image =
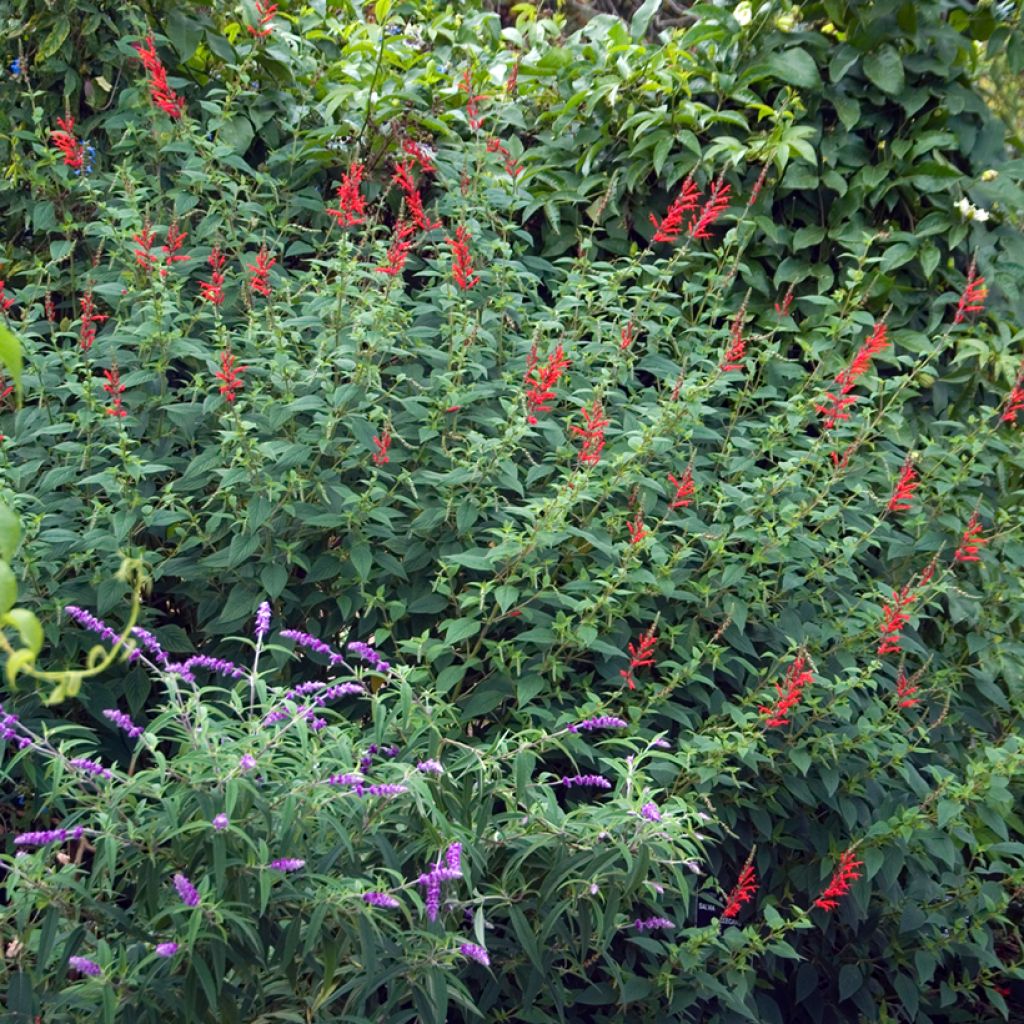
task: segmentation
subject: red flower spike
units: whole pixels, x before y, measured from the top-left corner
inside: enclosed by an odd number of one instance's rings
[[[634,332],[634,327],[631,320],[626,326],[621,329],[620,342],[619,347],[621,352],[630,349],[635,339]]]
[[[681,478],[677,479],[673,474],[669,473],[667,478],[675,489],[675,493],[669,504],[669,509],[675,509],[689,506],[692,501],[692,497],[695,491],[695,486],[692,473],[692,467],[688,466]]]
[[[158,256],[151,251],[155,238],[155,231],[146,223],[138,233],[132,236],[132,240],[137,243],[134,253],[137,265],[147,272],[159,262]]]
[[[0,278],[0,311],[6,314],[15,303],[15,299],[6,295],[5,290],[6,285],[4,280]],[[48,318],[52,323],[54,318],[49,317],[49,311],[47,311]],[[52,306],[52,297],[49,304]]]
[[[424,144],[411,139],[405,139],[402,145],[403,151],[415,161],[423,174],[432,174],[436,172],[436,167],[433,162],[433,154],[429,147]]]
[[[796,658],[788,670],[782,684],[776,683],[777,701],[771,706],[759,706],[759,712],[766,717],[765,728],[781,727],[789,724],[788,714],[799,705],[802,697],[803,689],[813,681],[813,675],[807,668],[807,658],[802,655]]]
[[[883,605],[883,622],[880,628],[881,639],[876,652],[880,656],[891,653],[897,653],[902,650],[900,634],[904,626],[908,623],[910,618],[906,611],[914,602],[917,596],[907,584],[899,591],[893,591],[891,599]]]
[[[469,252],[468,243],[471,237],[463,226],[459,226],[456,230],[456,238],[447,237],[446,240],[451,247],[453,259],[452,268],[452,274],[459,288],[464,290],[471,288],[480,281],[479,276],[473,273],[472,258]]]
[[[989,543],[988,539],[981,536],[983,528],[980,522],[977,510],[972,515],[963,533],[960,543],[954,554],[954,561],[959,563],[976,562],[980,561],[979,551],[981,547]]]
[[[515,95],[517,91],[519,70],[520,70],[520,58],[517,58],[512,70],[506,83],[505,91],[507,96]]]
[[[905,671],[901,669],[898,676],[896,686],[896,693],[900,707],[905,708],[910,708],[918,705],[919,701],[914,695],[917,691],[917,687],[913,684],[913,680],[907,677]]]
[[[746,353],[746,342],[743,336],[743,324],[747,307],[746,301],[744,301],[733,320],[730,331],[730,344],[720,365],[721,372],[741,371],[745,368],[741,361]]]
[[[920,482],[917,478],[916,470],[909,455],[903,465],[896,485],[887,505],[887,512],[902,512],[910,510],[911,506],[910,501]]]
[[[486,148],[488,152],[496,152],[502,154],[506,171],[514,180],[523,171],[518,162],[512,157],[510,152],[504,144],[495,137],[488,139]]]
[[[379,437],[375,435],[373,440],[376,450],[372,456],[373,463],[379,466],[390,462],[388,451],[392,438],[389,430],[384,429]]]
[[[722,915],[722,919],[734,919],[744,905],[752,900],[758,888],[755,870],[752,865],[748,863],[742,869],[737,882],[729,895]]]
[[[479,130],[483,122],[478,109],[478,101],[487,98],[484,94],[473,94],[470,72],[468,67],[464,72],[459,85],[459,90],[467,95],[466,112],[469,125],[473,131]]]
[[[365,169],[363,163],[353,162],[338,184],[336,192],[337,206],[327,208],[326,212],[342,227],[348,227],[365,222],[365,200],[360,192],[360,186]]]
[[[234,403],[237,392],[245,386],[241,374],[248,370],[247,366],[238,365],[236,357],[229,348],[223,351],[221,355],[221,369],[215,373],[215,377],[222,382],[219,386],[219,391],[228,403]]]
[[[214,305],[221,305],[224,301],[223,283],[225,279],[222,269],[227,259],[222,254],[219,246],[214,246],[207,261],[211,268],[211,279],[208,283],[201,281],[199,285],[202,298]]]
[[[789,315],[790,310],[794,297],[794,293],[791,285],[784,295],[781,303],[777,302],[774,305],[776,314],[781,317]]]
[[[264,39],[272,33],[273,27],[270,23],[274,17],[278,8],[278,4],[265,4],[260,0],[256,0],[255,5],[259,18],[258,27],[250,25],[246,26],[248,33],[253,36],[260,39]]]
[[[153,37],[148,36],[145,44],[132,44],[148,74],[148,85],[152,101],[155,105],[173,119],[180,118],[185,107],[185,100],[176,94],[167,83],[166,70],[156,52]]]
[[[856,860],[852,849],[841,854],[838,865],[827,888],[814,902],[814,906],[829,911],[836,909],[840,898],[848,894],[852,882],[862,876],[862,872],[858,871],[859,867],[863,866],[863,862]]]
[[[653,625],[648,631],[640,635],[636,644],[631,641],[628,645],[628,652],[630,656],[630,664],[628,669],[620,670],[620,675],[627,683],[630,690],[637,688],[633,672],[639,668],[654,665],[653,651],[657,641]]]
[[[665,216],[659,223],[652,213],[649,219],[656,229],[652,242],[675,243],[684,229],[683,222],[686,214],[694,212],[698,208],[701,191],[693,181],[690,175],[684,181],[678,196],[671,204]]]
[[[551,411],[551,403],[555,396],[555,388],[561,376],[571,364],[560,343],[548,356],[547,361],[543,366],[538,364],[537,347],[534,343],[527,358],[527,368],[524,377],[524,384],[526,388],[527,422],[532,425],[538,422],[537,414]]]
[[[257,255],[255,263],[247,264],[247,268],[252,272],[249,284],[252,291],[267,297],[271,297],[272,291],[269,281],[269,272],[271,267],[277,263],[276,258],[270,258],[266,245],[262,245]]]
[[[711,237],[709,229],[727,208],[729,204],[731,186],[720,179],[710,187],[708,197],[700,211],[699,215],[691,219],[688,229],[689,236],[695,240],[707,239]]]
[[[582,438],[583,442],[578,458],[581,464],[593,466],[599,464],[605,441],[605,429],[610,421],[604,417],[604,412],[600,400],[595,398],[589,410],[585,408],[581,410],[585,422],[583,427],[574,425],[570,427],[571,432]]]
[[[748,210],[756,202],[767,176],[769,165],[765,163],[751,191],[747,204]]]
[[[91,289],[80,298],[81,319],[80,338],[80,346],[83,351],[87,351],[91,348],[97,333],[95,324],[108,320],[108,315],[96,313]]]
[[[103,371],[107,382],[103,386],[103,390],[111,396],[111,405],[105,410],[107,414],[117,417],[125,418],[127,414],[122,404],[121,395],[125,392],[125,387],[121,382],[118,368],[115,364],[111,369]]]
[[[424,210],[421,196],[413,181],[411,174],[412,163],[407,161],[396,163],[392,180],[401,190],[404,194],[408,211],[413,221],[420,230],[429,231],[441,226],[441,221],[434,222],[429,219]]]
[[[180,231],[176,223],[172,223],[169,227],[165,244],[161,248],[165,254],[164,259],[165,266],[161,270],[161,276],[166,277],[168,270],[174,263],[187,261],[191,258],[186,254],[182,254],[178,252],[182,246],[187,236],[185,232]]]
[[[408,254],[412,246],[411,237],[414,232],[413,226],[407,222],[401,221],[396,226],[392,243],[387,252],[387,264],[373,268],[378,272],[393,276],[400,274],[404,268]]]
[[[1009,423],[1013,425],[1017,425],[1017,415],[1024,410],[1024,364],[1022,364],[1014,386],[1007,398],[1004,409],[1000,418],[1000,422]]]
[[[964,290],[959,300],[954,319],[954,326],[966,321],[968,314],[982,313],[988,292],[984,284],[985,278],[976,276],[976,267],[973,259],[968,270],[967,278]]]
[[[839,387],[839,396],[828,391],[823,402],[815,406],[816,412],[823,417],[822,430],[830,430],[840,421],[849,420],[849,413],[845,410],[857,402],[857,397],[850,395],[858,380],[869,368],[873,357],[888,347],[886,322],[882,321],[876,324],[871,334],[858,350],[849,366],[838,373],[834,381]]]
[[[75,170],[81,171],[85,163],[86,150],[85,145],[74,136],[74,118],[70,115],[66,118],[57,118],[57,124],[61,130],[57,131],[51,130],[50,134],[53,145],[62,153],[65,165]]]
[[[635,515],[633,519],[627,522],[627,528],[629,532],[631,545],[637,545],[646,537],[650,535],[645,525],[642,512],[638,511]]]

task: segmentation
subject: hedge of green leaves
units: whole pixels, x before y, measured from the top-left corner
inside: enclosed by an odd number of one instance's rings
[[[1010,1014],[1021,970],[1022,770],[1021,340],[1021,164],[972,83],[979,62],[1011,44],[999,5],[826,3],[691,7],[692,25],[646,41],[657,3],[644,3],[629,24],[601,15],[570,36],[557,18],[404,5],[195,8],[23,10],[0,111],[6,317],[25,348],[24,405],[2,417],[2,478],[23,523],[19,599],[43,620],[50,643],[37,667],[77,666],[93,642],[60,612],[70,604],[126,624],[125,556],[142,562],[153,579],[142,624],[169,655],[51,690],[9,670],[7,776],[21,788],[11,831],[68,831],[8,866],[10,1012],[60,1021],[101,1010],[113,1020],[283,1020],[838,1020],[976,1021]],[[251,674],[187,681],[187,658],[234,659],[262,600],[278,621],[333,643],[372,641],[395,668],[386,678],[331,661],[331,681],[363,685],[313,723],[294,699],[284,726],[265,719],[308,676],[275,640]],[[432,922],[415,879],[460,842],[464,865]],[[401,785],[407,792],[330,795],[326,776],[355,771],[371,743],[396,755],[366,764],[360,785]],[[199,883],[200,907],[188,910],[171,881],[180,873]],[[106,712],[118,707],[145,724],[130,744]],[[373,886],[400,900],[391,914],[360,901]],[[81,756],[111,766],[112,777],[74,775]],[[275,883],[268,863],[281,856],[305,861]],[[85,956],[100,974],[68,977],[70,956]],[[487,968],[458,951],[465,941],[486,949]],[[259,776],[237,767],[258,744]],[[624,725],[566,731],[596,716]],[[601,775],[612,789],[563,783]]]

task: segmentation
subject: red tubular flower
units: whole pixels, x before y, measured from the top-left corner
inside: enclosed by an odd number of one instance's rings
[[[976,276],[976,267],[973,259],[968,270],[967,278],[964,290],[959,300],[954,319],[954,326],[966,321],[967,315],[982,312],[988,291],[984,284],[985,278]]]
[[[777,302],[774,305],[775,311],[780,318],[789,314],[794,297],[793,287],[791,285],[784,295],[781,303]]]
[[[212,304],[221,305],[224,301],[223,283],[225,279],[222,269],[226,261],[226,257],[222,254],[219,246],[214,246],[207,261],[211,268],[211,280],[207,282],[200,282],[201,297]]]
[[[1000,418],[1000,422],[1010,423],[1016,426],[1018,413],[1024,411],[1024,364],[1022,364],[1014,386],[1007,398],[1004,409]]]
[[[730,332],[730,344],[720,365],[720,369],[724,372],[737,371],[743,370],[744,365],[741,361],[745,355],[746,347],[746,342],[743,336],[743,323],[748,303],[744,301],[733,320]]]
[[[712,184],[708,197],[697,216],[692,218],[688,227],[688,232],[691,238],[695,240],[707,239],[711,237],[709,229],[727,208],[729,204],[731,186],[720,179]]]
[[[402,146],[403,151],[415,161],[423,174],[431,174],[436,172],[436,167],[433,162],[434,153],[426,144],[410,139],[404,139]]]
[[[804,687],[810,684],[814,675],[806,668],[807,660],[802,654],[796,658],[789,668],[782,684],[776,682],[777,700],[772,706],[759,706],[759,712],[766,717],[765,728],[779,727],[789,724],[788,714],[799,705]]]
[[[620,670],[619,674],[627,682],[629,689],[636,689],[636,682],[633,674],[636,669],[654,664],[653,651],[657,641],[653,625],[648,631],[640,635],[636,644],[631,641],[628,645],[628,650],[630,657],[630,664],[628,669]]]
[[[429,231],[441,226],[441,221],[432,222],[425,212],[420,191],[416,188],[411,175],[412,162],[396,162],[392,180],[401,190],[405,197],[407,209],[413,221],[420,230]]]
[[[839,863],[828,886],[824,891],[814,902],[814,906],[829,911],[836,909],[840,898],[848,894],[852,882],[862,876],[862,872],[856,870],[862,866],[863,862],[856,860],[852,849],[841,854]]]
[[[81,171],[85,163],[86,150],[85,145],[74,136],[74,118],[70,115],[66,118],[57,118],[57,124],[61,130],[57,131],[50,130],[52,144],[63,153],[64,164],[74,170]]]
[[[123,407],[121,396],[125,392],[125,387],[121,382],[118,368],[115,364],[111,369],[103,371],[107,382],[103,386],[103,390],[111,396],[111,405],[105,410],[107,414],[117,417],[125,418],[127,414]]]
[[[83,351],[89,351],[96,337],[96,323],[101,323],[108,319],[108,315],[96,313],[91,289],[80,298],[81,319],[80,338],[80,346]]]
[[[134,253],[137,265],[146,271],[151,270],[159,261],[158,256],[151,251],[155,238],[155,231],[146,223],[138,233],[133,235],[131,239],[137,243]]]
[[[168,270],[174,263],[187,261],[191,258],[186,254],[178,253],[187,236],[185,232],[180,231],[176,223],[172,223],[168,228],[166,242],[161,248],[165,254],[164,259],[165,266],[161,270],[161,276],[166,277]]]
[[[769,164],[765,163],[751,191],[747,204],[748,209],[753,206],[759,196],[761,190],[766,179],[769,168]]]
[[[249,283],[252,291],[257,292],[265,297],[270,297],[272,291],[269,281],[269,272],[271,267],[277,263],[276,258],[270,258],[265,243],[258,252],[255,264],[247,264],[247,268],[253,272]]]
[[[630,542],[633,546],[639,544],[645,537],[649,536],[649,532],[646,528],[642,512],[637,511],[633,519],[627,522],[627,527],[630,537]]]
[[[390,461],[388,453],[392,438],[389,430],[384,429],[379,437],[375,435],[373,440],[376,450],[372,456],[372,461],[379,466],[387,463]]]
[[[682,477],[678,479],[672,474],[668,473],[668,479],[675,489],[675,493],[669,504],[670,510],[689,506],[692,501],[692,496],[696,490],[692,474],[692,467],[688,466]]]
[[[459,90],[467,95],[466,106],[467,118],[471,129],[475,131],[479,129],[483,122],[478,110],[478,101],[486,98],[484,94],[473,94],[470,72],[468,67],[464,72],[459,85]]]
[[[815,405],[815,409],[823,418],[822,430],[832,429],[838,421],[850,419],[846,409],[856,403],[857,397],[849,395],[859,379],[869,368],[873,357],[888,347],[887,332],[887,325],[882,321],[876,324],[871,334],[858,350],[849,366],[840,371],[834,380],[839,387],[839,396],[828,391],[822,404]]]
[[[401,221],[396,224],[393,240],[387,254],[387,264],[375,267],[375,271],[396,277],[404,268],[407,257],[412,245],[411,238],[414,232],[413,226],[407,222]]]
[[[255,5],[259,18],[258,27],[247,25],[246,27],[249,34],[260,39],[264,39],[271,34],[273,27],[270,23],[274,17],[277,11],[277,4],[265,4],[260,0],[256,0]]]
[[[583,427],[572,425],[570,428],[572,432],[582,438],[583,442],[578,458],[581,464],[594,466],[599,463],[605,442],[605,429],[610,421],[604,417],[603,407],[599,399],[595,398],[590,409],[581,410],[585,422]]]
[[[683,230],[683,223],[685,215],[696,210],[699,204],[701,190],[693,181],[690,175],[684,180],[679,194],[671,204],[664,218],[659,223],[653,214],[649,215],[651,222],[657,230],[651,241],[656,242],[675,243],[678,239]]]
[[[898,676],[896,686],[896,693],[900,707],[905,708],[910,708],[916,706],[920,701],[913,695],[917,693],[917,688],[914,684],[914,680],[907,677],[905,671],[901,669]]]
[[[228,403],[234,403],[236,396],[236,392],[244,388],[244,382],[241,375],[249,368],[238,364],[236,357],[228,347],[221,353],[221,369],[215,373],[215,377],[220,380],[219,391]]]
[[[555,388],[561,376],[571,364],[560,343],[548,356],[547,361],[544,365],[539,365],[535,342],[527,358],[527,368],[523,378],[526,390],[527,422],[532,425],[538,422],[537,414],[551,411],[551,402],[555,397]]]
[[[156,52],[153,37],[148,36],[145,44],[132,44],[148,73],[148,85],[152,101],[157,107],[174,119],[180,118],[185,106],[185,100],[176,94],[167,83],[166,70]]]
[[[989,541],[981,535],[983,529],[976,510],[972,515],[964,531],[959,545],[954,553],[954,561],[961,563],[980,561],[979,551],[981,546],[986,545]]]
[[[471,237],[462,225],[456,229],[456,238],[447,237],[446,240],[451,247],[453,258],[452,270],[453,276],[460,289],[469,289],[479,282],[479,276],[473,273],[472,258],[469,252],[468,243]]]
[[[504,163],[507,173],[514,179],[523,171],[518,162],[512,157],[510,152],[504,144],[497,137],[493,137],[487,140],[487,151],[500,153],[504,158]]]
[[[520,67],[520,58],[517,57],[515,63],[506,83],[505,92],[508,97],[517,93],[518,78]]]
[[[896,485],[887,505],[887,512],[901,512],[908,511],[911,507],[910,500],[919,484],[915,467],[909,455],[903,465]]]
[[[13,297],[10,297],[5,294],[5,289],[6,285],[4,280],[0,278],[0,311],[7,313],[14,304],[15,301]],[[52,304],[52,297],[51,299],[51,306]]]
[[[900,634],[903,628],[909,621],[909,616],[906,611],[914,602],[918,596],[911,590],[911,585],[907,584],[899,591],[893,590],[891,599],[883,605],[883,621],[880,628],[881,639],[876,652],[880,656],[891,653],[897,653],[902,650]]]
[[[731,919],[735,918],[743,906],[752,900],[758,888],[755,870],[752,865],[748,863],[742,869],[737,882],[727,899],[725,908],[722,915],[722,919]]]
[[[360,192],[360,185],[365,170],[363,163],[353,162],[338,184],[336,192],[337,206],[328,208],[326,212],[342,227],[348,227],[365,222],[365,201]]]
[[[631,320],[626,326],[621,329],[620,342],[619,347],[621,351],[630,349],[635,339],[634,332],[634,327]]]

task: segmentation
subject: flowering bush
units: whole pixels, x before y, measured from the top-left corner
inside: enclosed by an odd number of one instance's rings
[[[96,45],[119,69],[102,109],[47,110],[48,44],[4,86],[25,123],[0,146],[32,189],[8,193],[7,317],[25,345],[24,406],[4,416],[1,474],[23,521],[20,599],[43,620],[50,649],[7,661],[5,773],[23,796],[10,831],[56,838],[9,848],[11,1012],[155,1018],[180,1004],[182,1019],[354,1018],[666,1020],[980,1019],[1006,1010],[1021,969],[1021,686],[1021,333],[1016,327],[1021,239],[1004,214],[1021,206],[1020,172],[969,79],[983,22],[884,4],[746,5],[743,14],[703,4],[699,23],[647,44],[648,3],[629,24],[602,16],[570,36],[558,19],[395,8],[350,17],[259,4],[244,20],[196,8]],[[117,671],[34,693],[30,672],[98,661],[76,629],[123,613],[132,581],[116,571],[126,553],[153,577],[140,622],[102,634],[109,644],[138,643]],[[266,600],[287,629],[242,668],[238,645]],[[320,679],[287,654],[293,642],[320,661]]]

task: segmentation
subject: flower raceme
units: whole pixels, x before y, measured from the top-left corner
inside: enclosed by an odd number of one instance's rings
[[[849,395],[859,380],[870,367],[872,358],[888,347],[887,326],[883,320],[875,325],[871,334],[858,350],[849,366],[840,371],[834,379],[840,393],[828,392],[822,404],[816,405],[815,409],[823,418],[823,430],[832,429],[838,422],[848,420],[850,414],[845,410],[856,402],[856,396]]]
[[[484,94],[474,94],[472,85],[470,71],[467,67],[463,74],[458,87],[460,91],[466,93],[466,115],[471,130],[476,131],[482,126],[483,120],[479,112],[478,101],[486,98]]]
[[[627,522],[627,527],[629,534],[631,545],[637,545],[645,538],[650,535],[645,525],[642,511],[637,511],[633,519]]]
[[[755,870],[751,864],[747,863],[742,869],[736,884],[728,897],[722,915],[722,919],[731,919],[735,918],[743,906],[752,900],[757,890],[758,885]]]
[[[271,258],[265,243],[258,252],[255,263],[247,264],[247,268],[252,272],[249,284],[252,291],[268,297],[273,293],[269,281],[269,270],[277,263],[276,258]]]
[[[908,455],[902,466],[899,477],[887,505],[887,512],[904,512],[910,510],[911,506],[910,501],[919,483],[914,465],[911,456]]]
[[[153,37],[149,35],[144,44],[132,44],[147,73],[150,94],[153,104],[174,119],[180,118],[185,106],[185,99],[177,95],[167,82],[166,70],[156,52]]]
[[[777,698],[773,706],[759,706],[759,712],[766,717],[765,729],[789,725],[789,715],[799,704],[802,698],[804,688],[813,681],[813,673],[807,669],[807,658],[802,655],[796,658],[790,666],[782,683],[776,683]]]
[[[75,120],[69,113],[68,118],[57,118],[58,130],[51,130],[50,134],[52,143],[63,155],[64,164],[80,173],[85,164],[86,156],[86,146],[74,136]]]
[[[149,271],[159,262],[158,256],[151,251],[155,238],[155,232],[148,223],[141,228],[139,233],[133,234],[132,239],[136,244],[134,251],[136,264],[144,270]]]
[[[532,425],[538,422],[537,414],[551,412],[551,403],[555,396],[555,389],[562,375],[571,364],[564,352],[563,346],[559,343],[553,351],[549,353],[545,363],[540,365],[537,353],[537,346],[534,342],[527,357],[527,367],[524,376],[524,383],[526,391],[527,422]]]
[[[506,146],[497,137],[493,137],[487,140],[487,152],[492,153],[499,153],[503,156],[505,169],[509,175],[514,181],[522,172],[522,168],[518,161],[515,160]]]
[[[263,40],[272,33],[273,29],[272,21],[278,9],[278,4],[266,4],[261,0],[255,0],[255,6],[258,17],[258,26],[246,25],[247,30],[252,37]]]
[[[896,694],[900,708],[910,708],[916,706],[919,702],[915,695],[918,689],[916,685],[914,685],[916,677],[912,678],[908,677],[903,669],[900,669],[896,684]]]
[[[912,591],[912,584],[906,584],[900,591],[893,590],[891,599],[883,605],[883,621],[880,628],[880,640],[877,650],[879,656],[891,653],[899,653],[902,649],[900,636],[902,629],[910,620],[907,610],[914,602],[918,596]]]
[[[973,259],[968,270],[967,278],[964,290],[960,297],[954,317],[954,326],[966,321],[968,315],[982,312],[984,308],[984,303],[988,293],[984,278],[976,276],[976,267]]]
[[[425,212],[421,195],[411,176],[412,160],[396,162],[392,180],[402,192],[405,198],[406,207],[413,222],[420,230],[425,232],[441,227],[441,221],[431,221]]]
[[[1018,413],[1024,412],[1024,364],[1022,364],[1014,385],[1006,400],[1004,408],[1000,417],[1000,422],[1009,423],[1016,426]]]
[[[225,276],[222,271],[227,259],[221,251],[220,246],[214,246],[207,261],[211,268],[211,278],[209,282],[201,281],[199,285],[201,296],[204,300],[214,305],[222,305],[225,297],[223,287]]]
[[[236,397],[236,393],[244,387],[244,382],[241,375],[249,368],[237,364],[237,358],[229,347],[221,353],[221,368],[214,376],[221,381],[219,388],[220,393],[228,403],[233,403]]]
[[[452,270],[453,277],[460,289],[466,290],[476,285],[480,280],[479,276],[473,273],[472,258],[467,244],[471,237],[462,225],[456,228],[455,238],[447,237],[446,240],[451,248],[453,257]]]
[[[116,417],[123,418],[127,416],[126,410],[123,408],[121,396],[124,392],[125,388],[121,381],[118,368],[115,364],[111,369],[103,370],[106,381],[102,389],[110,395],[110,406],[105,410],[107,414]]]
[[[380,466],[390,462],[390,460],[388,452],[392,438],[389,430],[384,429],[379,437],[375,435],[373,440],[376,450],[371,457],[374,464]]]
[[[392,276],[397,276],[403,271],[412,243],[414,228],[412,224],[406,221],[399,221],[395,227],[394,235],[386,256],[387,262],[374,268],[376,272]]]
[[[584,420],[584,426],[572,425],[570,430],[582,439],[582,444],[578,459],[582,465],[593,466],[599,464],[605,441],[605,429],[610,422],[605,416],[600,399],[595,398],[589,410],[585,408],[581,410]]]
[[[353,162],[338,184],[336,192],[337,206],[327,208],[326,212],[343,228],[365,223],[365,200],[359,191],[365,168],[361,162]]]
[[[94,342],[97,333],[95,324],[105,322],[109,315],[96,313],[94,303],[92,290],[90,289],[80,298],[81,323],[79,339],[82,351],[88,351]]]
[[[651,241],[675,244],[684,229],[684,220],[687,214],[693,213],[699,206],[701,191],[689,175],[684,181],[679,194],[671,204],[664,218],[659,222],[652,213],[649,219],[657,230]]]
[[[636,688],[635,671],[640,668],[654,665],[653,651],[658,639],[653,626],[644,633],[639,636],[636,643],[630,642],[627,648],[630,658],[630,663],[628,669],[620,670],[619,674],[625,681],[631,690]]]
[[[710,187],[708,198],[697,216],[692,219],[688,227],[689,236],[695,240],[707,239],[711,237],[709,229],[728,207],[730,196],[731,186],[720,179]]]
[[[839,899],[848,894],[850,890],[851,883],[862,876],[862,872],[857,869],[863,866],[863,862],[856,860],[853,850],[846,850],[840,857],[839,863],[828,885],[824,891],[814,902],[814,906],[829,911],[836,909],[839,904]]]
[[[412,139],[404,139],[402,146],[402,150],[415,161],[423,174],[432,174],[436,172],[436,167],[433,162],[434,152],[425,144]]]
[[[742,371],[744,367],[742,360],[746,351],[746,342],[743,335],[743,323],[747,308],[747,300],[745,299],[733,320],[730,330],[730,343],[720,365],[721,372]]]
[[[165,244],[161,247],[164,254],[164,266],[160,272],[162,277],[166,277],[169,269],[177,262],[185,262],[190,259],[189,255],[179,252],[186,239],[187,234],[179,229],[176,223],[172,223],[168,229]]]
[[[688,466],[681,478],[677,479],[673,474],[669,473],[667,479],[672,485],[675,492],[669,504],[669,509],[676,509],[689,506],[692,502],[692,497],[695,491],[695,485],[692,473],[692,467]]]
[[[976,510],[966,526],[959,544],[954,554],[954,561],[959,563],[976,562],[980,561],[979,551],[980,547],[988,543],[988,539],[981,536],[983,528]]]

